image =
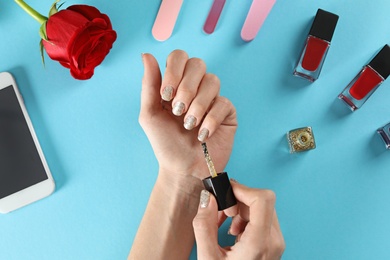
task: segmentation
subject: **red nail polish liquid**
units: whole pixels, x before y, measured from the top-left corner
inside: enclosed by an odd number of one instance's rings
[[[366,101],[375,91],[390,74],[390,45],[385,45],[379,53],[366,65],[363,68],[358,74],[348,85],[338,97],[353,111],[361,107]]]
[[[339,17],[332,13],[325,11],[321,9],[318,9],[304,47],[297,65],[295,69],[293,74],[304,78],[309,80],[309,81],[313,82],[318,78],[331,43],[331,40]]]

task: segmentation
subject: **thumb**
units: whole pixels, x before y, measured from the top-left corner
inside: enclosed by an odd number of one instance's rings
[[[218,252],[219,248],[218,241],[218,207],[214,196],[207,191],[206,190],[202,190],[200,198],[200,203],[197,214],[193,221],[193,225],[194,231],[197,247],[197,253],[198,259],[216,259]]]
[[[150,54],[142,54],[142,58],[144,66],[144,75],[142,80],[141,103],[141,113],[153,113],[157,109],[161,108],[161,103],[160,105],[161,99],[160,95],[161,79],[161,74],[158,63],[154,57]]]

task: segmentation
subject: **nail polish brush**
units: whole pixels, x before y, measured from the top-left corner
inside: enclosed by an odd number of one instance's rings
[[[217,173],[214,166],[213,162],[208,151],[206,143],[202,143],[203,153],[211,176],[206,178],[202,180],[206,190],[207,190],[214,195],[217,201],[219,211],[226,209],[232,206],[237,204],[237,202],[233,192],[229,178],[226,172]]]
[[[217,176],[217,172],[216,171],[213,163],[208,151],[206,143],[202,143],[202,146],[205,159],[210,173],[211,177],[214,177],[213,178]]]

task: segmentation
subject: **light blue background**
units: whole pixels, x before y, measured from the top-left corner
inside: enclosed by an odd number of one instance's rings
[[[163,66],[166,56],[176,48],[186,50],[189,54],[206,60],[208,71],[218,75],[222,83],[221,94],[232,100],[238,111],[239,126],[231,159],[226,169],[230,176],[247,185],[275,190],[277,197],[277,210],[281,227],[287,244],[284,259],[390,259],[390,166],[390,155],[376,133],[376,129],[390,121],[389,104],[390,82],[385,82],[359,111],[351,113],[336,97],[361,69],[383,45],[390,42],[390,2],[386,0],[366,1],[346,0],[342,1],[308,0],[278,1],[254,41],[247,43],[240,40],[240,31],[252,1],[227,1],[214,35],[206,35],[201,29],[213,1],[184,1],[173,35],[167,42],[158,42],[151,36],[151,29],[161,1],[111,1],[83,0],[82,3],[95,6],[110,17],[118,36],[112,50],[90,81],[77,81],[71,77],[68,70],[46,57],[46,68],[42,67],[39,50],[39,24],[22,11],[13,1],[0,1],[0,71],[9,71],[15,76],[57,185],[57,191],[50,197],[7,215],[0,215],[0,259],[126,259],[157,175],[158,166],[148,141],[138,123],[139,101],[142,73],[141,53],[151,52]],[[332,44],[319,79],[313,84],[291,75],[314,16],[318,7],[333,12],[340,16]],[[288,130],[305,126],[312,126],[317,142],[317,149],[305,153],[293,155],[289,154],[285,135]],[[47,13],[52,1],[31,0],[27,2],[43,13]],[[221,230],[222,243],[229,243],[233,238],[226,238],[227,224]],[[65,7],[79,2],[66,0]]]

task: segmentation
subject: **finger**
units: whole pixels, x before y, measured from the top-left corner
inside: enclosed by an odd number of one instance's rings
[[[272,227],[270,237],[270,248],[269,252],[270,254],[270,258],[275,259],[280,259],[285,249],[285,242],[282,233],[274,227]]]
[[[225,214],[230,217],[233,217],[237,215],[238,213],[238,205],[234,205],[224,210]]]
[[[276,198],[274,193],[272,191],[268,190],[255,189],[249,188],[239,183],[231,182],[234,194],[237,200],[249,207],[249,216],[246,216],[240,212],[240,216],[244,219],[248,219],[251,228],[245,231],[251,236],[253,236],[252,239],[264,238],[268,237],[273,223],[274,211],[274,207]]]
[[[179,85],[183,77],[184,71],[188,58],[188,54],[181,50],[175,50],[169,54],[167,58],[166,68],[161,86],[160,93],[163,100],[167,101],[171,101],[174,96]]]
[[[206,65],[201,59],[197,58],[192,58],[187,61],[184,72],[183,77],[176,91],[176,94],[173,100],[172,99],[173,108],[172,112],[177,116],[179,116],[186,112],[197,93],[200,83],[205,75],[206,69]]]
[[[229,230],[229,234],[234,235],[232,236],[237,236],[244,231],[246,226],[247,226],[248,222],[239,215],[237,215],[233,217],[231,225]]]
[[[274,228],[279,232],[282,233],[280,227],[278,219],[276,212],[276,210],[274,210],[273,223]]]
[[[224,213],[224,211],[218,211],[218,227],[220,227],[224,222],[227,218],[227,217]]]
[[[220,81],[218,77],[213,74],[205,74],[201,82],[198,90],[196,95],[192,101],[184,119],[184,127],[188,130],[190,130],[198,126],[198,125],[211,105],[214,99],[218,96],[220,88]]]
[[[200,205],[198,211],[193,221],[193,225],[197,247],[197,254],[199,259],[214,259],[219,247],[218,242],[218,207],[214,196],[209,193],[211,192],[204,190],[201,192]]]
[[[153,114],[156,110],[161,109],[159,90],[161,83],[161,75],[160,71],[159,66],[155,58],[150,54],[143,54],[142,58],[144,66],[144,73],[142,81],[141,102],[141,110],[140,115]]]
[[[221,124],[226,125],[237,126],[236,110],[232,103],[226,98],[219,95],[215,100],[206,116],[204,118],[199,130],[198,137],[199,141],[204,142],[208,138],[212,136],[215,131],[219,128]]]
[[[235,240],[235,244],[239,242],[240,242],[241,238],[243,233],[241,233],[237,235]]]
[[[283,235],[281,231],[278,219],[276,212],[276,210],[274,210],[273,225],[271,231],[272,246],[275,253],[275,257],[280,257],[283,253],[285,249],[285,243]]]

